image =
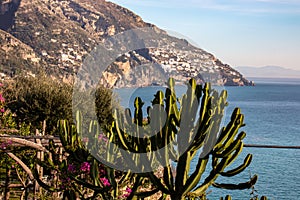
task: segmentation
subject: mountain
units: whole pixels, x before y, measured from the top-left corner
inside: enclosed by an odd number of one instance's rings
[[[41,59],[37,56],[35,52],[32,48],[10,34],[1,30],[0,31],[0,42],[1,46],[0,51],[1,75],[5,77],[5,74],[12,76],[15,72],[28,69],[32,69],[33,70],[41,66],[39,65],[41,61]]]
[[[173,76],[177,82],[182,83],[192,77],[199,82],[208,81],[220,85],[251,85],[252,83],[244,78],[239,72],[228,65],[223,63],[213,55],[199,48],[193,46],[185,40],[170,36],[164,31],[152,24],[144,22],[142,18],[125,8],[105,0],[0,0],[0,35],[1,43],[0,52],[1,56],[0,67],[2,76],[10,77],[25,69],[34,75],[36,68],[41,68],[53,76],[71,82],[87,57],[96,48],[118,34],[135,29],[143,29],[148,28],[154,31],[159,42],[158,47],[152,48],[147,47],[147,41],[139,37],[139,42],[144,48],[129,51],[120,55],[108,66],[101,79],[101,83],[114,87],[159,85],[164,84],[166,77]]]
[[[266,66],[262,67],[237,67],[237,69],[241,72],[247,77],[267,78],[300,78],[300,71],[299,71],[278,66]]]

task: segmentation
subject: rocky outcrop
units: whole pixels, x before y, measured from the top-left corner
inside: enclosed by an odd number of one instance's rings
[[[0,7],[0,28],[31,50],[27,51],[20,47],[16,47],[20,55],[18,59],[28,63],[22,67],[14,64],[15,68],[11,68],[14,56],[12,51],[8,51],[9,47],[2,48],[6,53],[0,64],[4,66],[5,71],[1,72],[9,76],[13,74],[9,69],[13,71],[16,67],[34,72],[34,66],[39,66],[52,75],[71,82],[73,77],[77,73],[87,55],[98,45],[104,42],[110,37],[131,29],[150,27],[160,32],[160,43],[159,48],[138,49],[119,56],[107,69],[104,73],[100,82],[112,87],[145,86],[155,84],[164,84],[166,78],[171,76],[182,83],[192,77],[200,81],[209,81],[219,85],[251,85],[241,74],[228,65],[224,64],[213,55],[201,49],[194,47],[185,40],[172,37],[154,25],[144,22],[140,17],[127,9],[105,0],[99,0],[93,1],[85,0],[3,0]]]
[[[15,74],[19,71],[23,70],[34,71],[41,67],[42,62],[40,58],[36,55],[35,51],[29,46],[25,44],[10,34],[4,31],[0,30],[0,53],[1,73],[1,77],[5,77],[7,75],[13,76]]]
[[[0,21],[0,29],[5,30],[6,30],[12,27],[14,23],[15,13],[17,10],[20,4],[20,1],[22,0],[1,0],[0,3],[0,16],[1,14]]]

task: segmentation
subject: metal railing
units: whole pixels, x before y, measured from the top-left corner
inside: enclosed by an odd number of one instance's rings
[[[283,149],[300,149],[300,146],[292,146],[276,145],[272,145],[256,144],[244,144],[244,147],[255,148],[268,148]]]
[[[35,141],[37,139],[41,139],[43,145],[47,145],[48,141],[51,139],[53,140],[55,144],[61,146],[60,142],[60,138],[58,136],[42,135],[44,136],[34,135],[27,136],[11,135],[1,135],[0,133],[0,138],[6,137],[10,137],[24,139],[31,141]],[[257,148],[276,149],[300,149],[300,146],[284,145],[275,145],[257,144],[244,144],[244,147],[249,148]],[[0,130],[0,132],[3,132],[5,130]],[[13,130],[13,131],[10,132],[18,132]]]

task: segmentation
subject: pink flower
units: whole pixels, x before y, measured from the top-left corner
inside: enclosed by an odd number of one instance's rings
[[[5,111],[4,107],[3,109],[2,107],[0,110],[1,113],[4,113]]]
[[[108,140],[108,139],[105,135],[101,134],[98,136],[98,140],[100,141],[103,140],[105,142],[109,141]]]
[[[126,192],[131,193],[132,191],[132,189],[128,187],[126,188]]]
[[[0,94],[0,102],[3,102],[1,103],[5,102],[5,98],[3,97],[1,93]]]
[[[110,181],[106,178],[100,178],[101,181],[106,188],[107,185],[107,187],[111,185],[109,182]]]
[[[123,197],[129,197],[132,192],[132,189],[128,187],[127,187],[125,191],[127,193],[123,194]]]
[[[4,150],[5,149],[7,148],[7,145],[4,141],[2,144],[1,142],[0,148]]]
[[[68,171],[72,173],[76,172],[76,166],[72,164],[69,164],[68,167]]]
[[[90,170],[90,164],[88,162],[84,162],[84,164],[83,162],[80,168],[81,171],[85,172],[89,172]]]
[[[0,87],[1,87],[5,84],[2,83],[0,83]]]
[[[90,138],[85,137],[83,139],[82,137],[82,141],[85,143],[88,143],[89,139]]]

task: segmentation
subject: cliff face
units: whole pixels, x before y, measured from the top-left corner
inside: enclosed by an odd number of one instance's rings
[[[0,29],[5,30],[13,26],[14,21],[15,13],[17,10],[20,4],[20,1],[22,0],[1,0],[0,3],[0,16],[1,14],[0,23]]]
[[[145,22],[137,15],[125,8],[104,0],[84,0],[2,0],[0,11],[0,33],[2,52],[5,56],[1,60],[2,72],[8,76],[14,74],[17,68],[28,70],[34,73],[35,67],[41,67],[54,76],[71,81],[81,66],[84,59],[93,49],[110,37],[128,30],[139,28],[152,27],[161,33],[159,40],[163,41],[158,48],[148,48],[135,50],[119,56],[108,68],[103,74],[101,81],[109,86],[121,87],[128,86],[145,86],[153,84],[162,84],[168,76],[172,76],[179,82],[184,82],[192,76],[199,81],[207,80],[220,85],[247,85],[251,84],[239,72],[224,64],[213,55],[201,49],[192,46],[186,41],[173,37],[151,24]],[[7,36],[18,42],[13,52],[2,47],[9,45]],[[18,63],[14,63],[14,69],[11,65],[17,55],[22,55],[17,57]],[[137,74],[141,79],[136,79]]]
[[[13,76],[15,74],[19,71],[23,70],[27,70],[29,69],[32,71],[36,70],[36,69],[41,67],[40,65],[41,59],[37,56],[35,52],[32,48],[16,38],[10,34],[1,30],[0,31],[0,45],[1,43],[0,49],[1,77],[2,78],[3,78],[7,75]]]

